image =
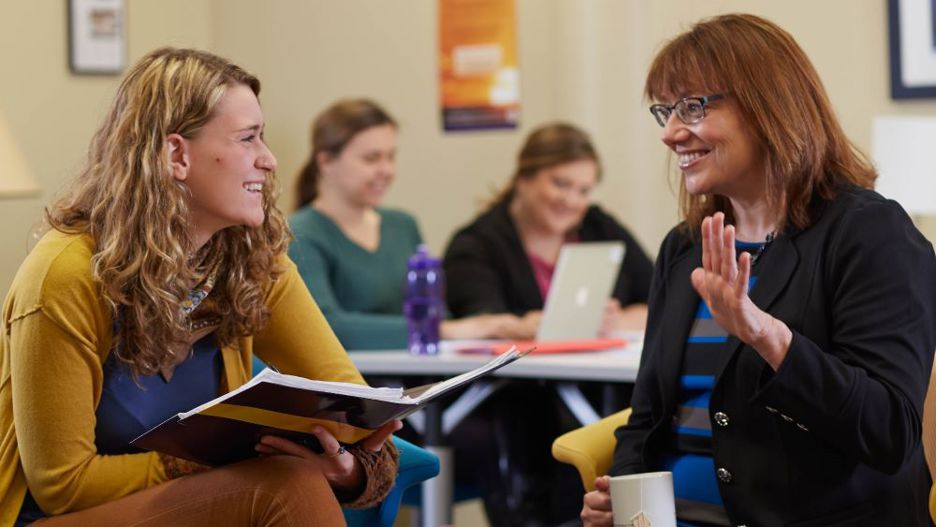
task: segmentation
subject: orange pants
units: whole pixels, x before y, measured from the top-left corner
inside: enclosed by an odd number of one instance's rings
[[[179,478],[85,510],[39,520],[33,524],[39,527],[91,526],[104,527],[115,526],[233,527],[242,525],[255,527],[344,526],[345,521],[336,498],[325,477],[309,462],[292,456],[272,456],[234,464]]]

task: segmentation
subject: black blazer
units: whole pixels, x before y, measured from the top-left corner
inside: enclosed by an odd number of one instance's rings
[[[529,311],[543,309],[544,301],[536,283],[532,268],[508,211],[508,200],[502,200],[456,233],[446,249],[444,262],[447,284],[446,292],[448,308],[455,318],[485,313],[510,313],[522,315]],[[652,262],[630,233],[610,216],[596,206],[590,206],[577,232],[580,241],[599,241],[622,240],[626,246],[624,261],[612,295],[623,305],[647,302],[652,272]]]
[[[927,502],[930,480],[921,449],[921,415],[936,342],[936,258],[931,244],[918,232],[901,207],[872,191],[850,188],[841,191],[832,203],[815,203],[812,226],[804,230],[788,229],[762,254],[751,298],[760,307],[786,323],[793,332],[792,348],[776,373],[753,350],[731,336],[710,401],[710,413],[723,412],[728,419],[712,420],[714,457],[720,491],[732,521],[751,526],[928,526]],[[663,242],[654,273],[644,351],[632,401],[633,413],[628,425],[616,430],[617,442],[611,475],[656,470],[671,433],[682,355],[699,298],[690,284],[690,273],[701,262],[701,245],[675,228]]]

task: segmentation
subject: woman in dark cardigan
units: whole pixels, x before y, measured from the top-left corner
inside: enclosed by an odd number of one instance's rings
[[[445,254],[444,264],[447,280],[447,303],[452,314],[457,317],[506,312],[521,317],[523,338],[532,338],[536,331],[555,264],[563,243],[618,240],[626,244],[625,260],[607,307],[602,331],[642,330],[646,320],[646,302],[653,265],[631,234],[603,210],[590,204],[590,194],[600,178],[600,160],[588,136],[583,131],[566,123],[547,124],[531,133],[520,152],[514,176],[505,191],[488,210],[454,236]],[[562,413],[564,405],[540,382],[515,382],[500,390],[477,414],[492,424],[494,446],[498,452],[498,465],[490,471],[481,456],[471,456],[477,471],[488,475],[482,489],[491,525],[555,525],[575,517],[581,506],[581,485],[571,471],[552,460],[549,447],[556,436],[578,425]],[[598,385],[585,388],[588,395],[598,394]]]
[[[527,318],[527,338],[535,334],[554,268],[561,248],[564,243],[621,240],[626,246],[625,258],[608,307],[603,331],[626,330],[642,330],[646,320],[646,303],[653,264],[633,236],[613,218],[597,206],[590,204],[590,195],[600,178],[600,160],[587,134],[572,125],[555,123],[540,127],[529,136],[518,157],[518,164],[509,186],[488,210],[455,234],[446,251],[444,263],[447,280],[447,300],[449,308],[456,317],[487,313],[510,313]]]

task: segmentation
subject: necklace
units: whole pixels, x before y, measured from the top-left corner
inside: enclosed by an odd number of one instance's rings
[[[772,232],[768,233],[763,244],[759,246],[752,256],[751,261],[751,266],[754,267],[759,261],[761,257],[770,245],[775,239],[775,234],[772,230]]]

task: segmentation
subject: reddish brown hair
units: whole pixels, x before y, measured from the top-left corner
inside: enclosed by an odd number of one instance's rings
[[[765,156],[767,197],[771,205],[784,211],[778,229],[790,223],[804,229],[810,223],[809,204],[815,194],[827,200],[832,198],[838,185],[847,183],[872,189],[876,175],[875,171],[864,155],[849,141],[833,111],[826,92],[813,65],[791,35],[769,20],[747,14],[729,14],[704,20],[667,43],[654,59],[646,79],[645,96],[651,100],[673,97],[727,93],[754,134]],[[730,202],[722,196],[689,196],[682,180],[680,186],[680,207],[688,228],[697,233],[703,217],[722,210],[733,221]]]

